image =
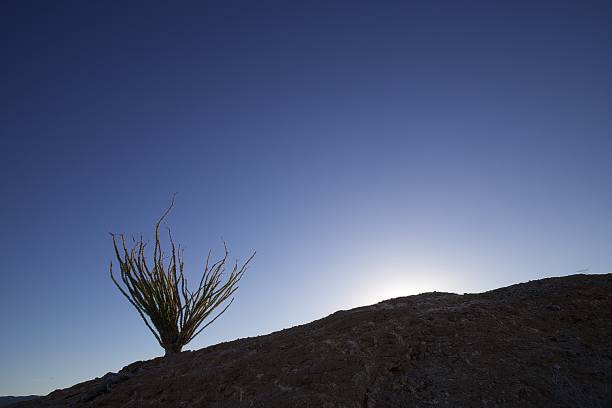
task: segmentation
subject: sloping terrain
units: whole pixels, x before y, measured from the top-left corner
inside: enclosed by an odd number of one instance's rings
[[[533,281],[479,294],[428,293],[385,301],[375,305],[338,312],[311,323],[259,337],[243,339],[169,357],[134,363],[119,371],[63,390],[58,390],[39,400],[19,403],[13,407],[209,407],[221,408],[246,407],[360,407],[612,407],[612,274],[602,275],[579,275]]]

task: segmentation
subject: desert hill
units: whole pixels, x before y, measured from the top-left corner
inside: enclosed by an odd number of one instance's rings
[[[39,398],[39,396],[34,395],[31,395],[27,396],[4,396],[0,397],[0,406],[3,407],[17,402],[30,400]]]
[[[479,294],[430,293],[388,300],[374,305],[338,312],[317,321],[266,335],[223,343],[193,352],[131,364],[120,371],[52,393],[38,400],[18,403],[11,407],[200,407],[204,408],[263,407],[352,407],[356,408],[393,407],[612,407],[612,274],[602,275],[577,275],[528,282]]]

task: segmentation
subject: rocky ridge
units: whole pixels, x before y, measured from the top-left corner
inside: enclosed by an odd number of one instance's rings
[[[479,294],[428,293],[384,301],[374,305],[338,312],[314,322],[258,337],[242,339],[168,357],[130,364],[120,371],[52,393],[40,399],[14,404],[13,408],[72,407],[199,407],[206,408],[261,407],[346,407],[363,408],[388,407],[612,407],[612,274],[600,275],[576,275],[528,282]]]

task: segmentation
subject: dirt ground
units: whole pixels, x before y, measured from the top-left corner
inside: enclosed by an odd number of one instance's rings
[[[120,371],[62,390],[58,390],[39,400],[15,404],[14,408],[55,407],[185,407],[219,408],[248,407],[360,407],[612,407],[612,274],[602,275],[577,275],[533,281],[483,293],[461,295],[436,292],[388,300],[375,305],[337,312],[323,319],[267,335],[224,343],[193,352],[131,364]]]

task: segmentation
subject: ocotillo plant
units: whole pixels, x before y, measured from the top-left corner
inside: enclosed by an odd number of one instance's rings
[[[221,310],[204,324],[214,311],[233,295],[248,265],[254,256],[255,251],[240,267],[237,260],[225,282],[223,276],[229,253],[224,242],[224,257],[210,265],[211,252],[209,252],[198,288],[194,291],[189,290],[184,272],[184,256],[181,248],[176,246],[168,229],[171,252],[166,265],[159,234],[160,225],[174,205],[174,198],[170,205],[155,225],[155,242],[152,265],[148,264],[145,254],[146,244],[142,238],[133,240],[133,245],[128,249],[124,235],[120,234],[120,246],[115,234],[111,234],[116,257],[120,265],[122,286],[115,278],[111,261],[110,276],[115,285],[134,307],[167,355],[178,353],[188,343],[226,311],[235,298],[230,299]]]

